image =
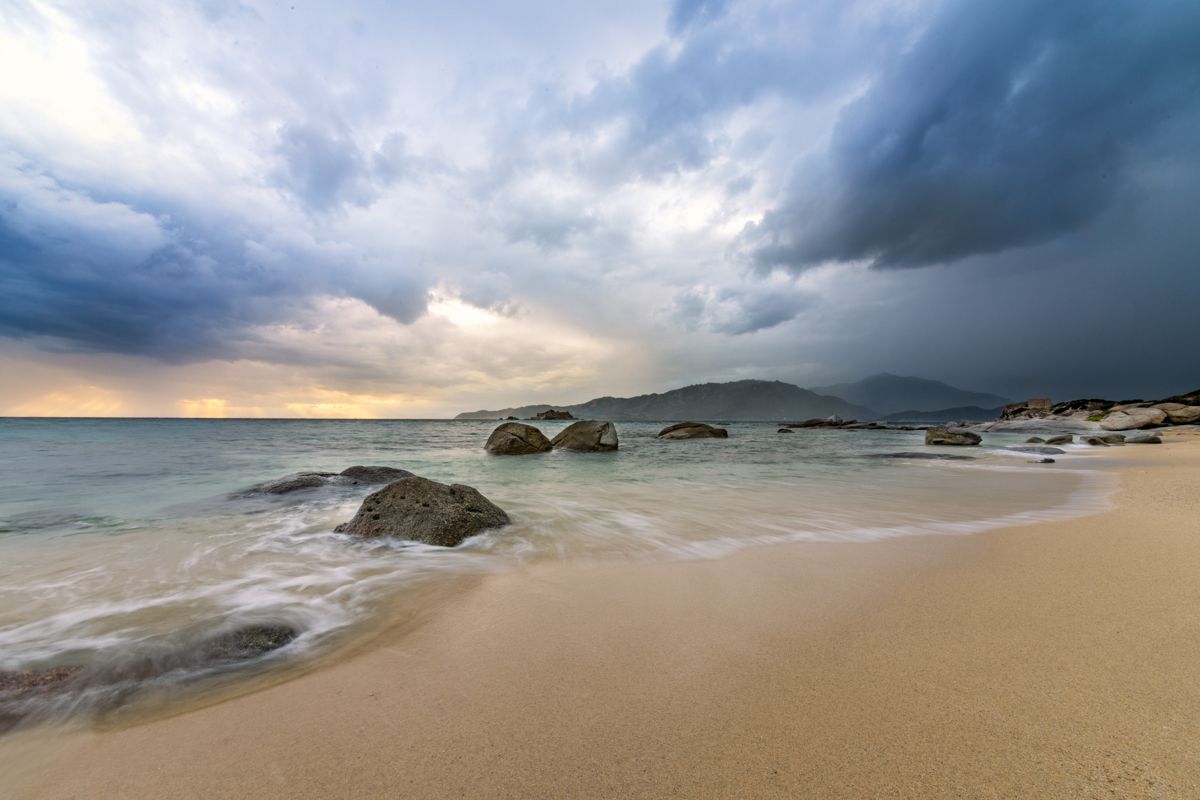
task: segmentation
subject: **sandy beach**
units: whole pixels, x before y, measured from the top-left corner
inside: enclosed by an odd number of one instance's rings
[[[0,738],[0,796],[18,798],[640,797],[1003,798],[1123,797],[1186,798],[1200,792],[1200,434],[1176,430],[1158,447],[1124,447],[1114,510],[1097,515],[966,536],[921,536],[858,544],[794,544],[755,548],[718,560],[595,565],[541,564],[489,578],[452,599],[419,628],[389,631],[340,660],[250,694],[129,726],[79,731],[32,730]]]

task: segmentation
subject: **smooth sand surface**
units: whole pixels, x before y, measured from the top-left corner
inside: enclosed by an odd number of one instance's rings
[[[1126,447],[1116,510],[1084,518],[959,537],[915,537],[868,544],[799,544],[751,549],[722,560],[597,566],[545,565],[490,579],[454,600],[415,632],[387,634],[340,661],[252,694],[132,727],[78,732],[33,731],[0,738],[0,796],[23,798],[499,798],[682,797],[946,798],[1200,798],[1200,436],[1174,433],[1162,447]]]

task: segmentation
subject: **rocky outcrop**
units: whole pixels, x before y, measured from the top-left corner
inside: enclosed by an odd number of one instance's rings
[[[578,421],[567,427],[551,440],[552,448],[586,452],[614,451],[618,449],[618,439],[616,427],[609,421]]]
[[[783,427],[792,428],[836,427],[838,427],[849,424],[855,424],[855,419],[847,422],[835,415],[824,418],[812,418],[796,423],[786,423]]]
[[[1111,412],[1100,421],[1100,426],[1103,430],[1116,431],[1139,429],[1162,424],[1167,418],[1167,413],[1161,409],[1157,408],[1126,407],[1122,410]]]
[[[498,455],[520,455],[547,452],[552,449],[550,440],[536,427],[516,422],[507,422],[497,427],[489,437],[484,447],[487,452]]]
[[[1175,425],[1192,424],[1200,424],[1200,405],[1185,405],[1181,403],[1168,402],[1156,404],[1153,408],[1165,412],[1170,423]]]
[[[925,441],[926,445],[944,445],[967,446],[980,444],[981,438],[977,433],[960,429],[951,430],[943,427],[933,427],[926,431]]]
[[[402,478],[412,476],[411,472],[401,469],[383,466],[352,466],[340,473],[316,471],[300,472],[254,486],[242,493],[249,495],[279,495],[331,486],[343,486],[384,484]]]
[[[657,434],[657,438],[673,440],[705,438],[728,438],[728,429],[716,427],[702,423],[684,422],[671,425],[664,428]]]
[[[533,418],[537,420],[574,420],[575,418],[570,412],[551,409],[539,413]]]
[[[387,536],[452,548],[476,533],[510,524],[508,515],[474,488],[463,485],[447,485],[414,475],[397,481],[366,497],[353,519],[336,527],[335,531],[365,538]]]

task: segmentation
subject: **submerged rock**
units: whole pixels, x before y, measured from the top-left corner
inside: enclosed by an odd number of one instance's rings
[[[919,452],[896,452],[892,453],[879,453],[869,454],[864,457],[871,458],[910,459],[935,460],[976,460],[976,457],[962,455],[941,453]]]
[[[499,455],[516,455],[546,452],[552,449],[551,443],[540,430],[532,426],[516,422],[508,422],[499,426],[491,433],[484,447],[487,452]]]
[[[329,479],[336,476],[336,473],[328,472],[300,472],[254,486],[247,490],[246,494],[265,494],[278,495],[325,486],[329,483]]]
[[[610,421],[579,421],[567,427],[551,440],[552,447],[584,452],[607,451],[614,451],[618,449],[618,440],[616,428]]]
[[[365,466],[358,465],[347,468],[340,473],[317,471],[300,472],[250,487],[243,494],[250,495],[261,494],[278,495],[330,486],[344,486],[364,484],[384,484],[414,474],[406,470],[384,466]]]
[[[777,433],[786,433],[790,434],[795,432],[791,428],[782,427],[777,430]]]
[[[728,431],[724,428],[719,428],[702,423],[684,422],[671,425],[664,428],[657,434],[657,438],[674,440],[683,439],[706,438],[728,438]]]
[[[336,527],[335,531],[365,538],[388,536],[444,547],[454,547],[469,537],[488,529],[501,527],[510,523],[508,515],[474,488],[463,485],[447,485],[414,475],[397,481],[366,497],[357,513],[351,520]]]
[[[248,626],[212,637],[201,644],[200,654],[203,661],[208,662],[240,661],[256,658],[286,645],[296,638],[298,632],[289,626],[281,625],[261,624]]]
[[[1100,427],[1105,430],[1114,431],[1140,429],[1149,426],[1162,424],[1167,418],[1167,414],[1164,410],[1157,408],[1148,408],[1130,407],[1108,414],[1100,423]]]
[[[1060,448],[1049,446],[1027,446],[1019,445],[1017,446],[1009,446],[1002,448],[1006,450],[1025,453],[1032,453],[1044,455],[1054,455],[1063,454],[1066,452]]]
[[[413,473],[406,470],[384,466],[352,466],[342,471],[339,476],[345,478],[357,484],[385,484],[406,477],[411,477]]]
[[[926,445],[943,445],[966,446],[977,445],[981,443],[981,436],[973,432],[959,429],[952,430],[942,427],[931,427],[926,432],[925,441]]]

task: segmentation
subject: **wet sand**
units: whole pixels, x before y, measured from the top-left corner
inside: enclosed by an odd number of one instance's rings
[[[0,738],[0,796],[24,798],[634,797],[927,798],[1200,797],[1200,435],[1171,433],[1163,446],[1126,446],[1116,509],[1099,515],[964,536],[913,537],[866,544],[797,544],[751,549],[721,560],[596,566],[542,565],[489,579],[456,597],[416,631],[387,633],[340,661],[251,694],[129,727],[74,732],[32,731]]]

